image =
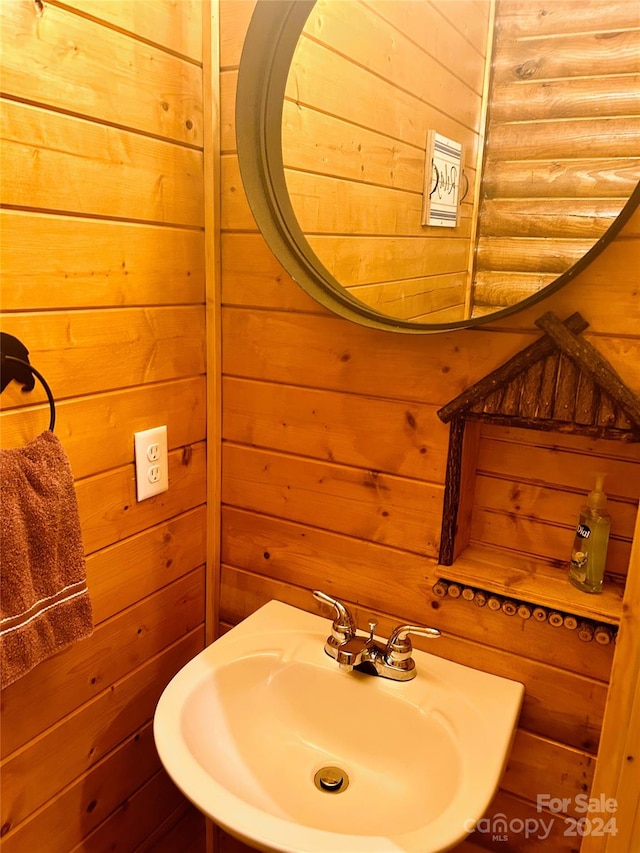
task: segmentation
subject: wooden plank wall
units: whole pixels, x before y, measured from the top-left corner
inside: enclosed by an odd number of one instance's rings
[[[297,219],[309,243],[330,273],[366,304],[402,319],[438,322],[463,318],[470,277],[467,272],[473,241],[473,203],[490,6],[466,0],[436,5],[425,3],[337,3],[320,0],[313,9],[297,47],[288,78],[283,121],[283,154],[287,183]],[[426,137],[430,129],[462,143],[469,188],[457,228],[422,227]],[[433,186],[429,169],[427,193]]]
[[[640,178],[640,7],[636,2],[583,3],[578,0],[556,0],[542,13],[538,0],[497,0],[496,27],[480,209],[472,317],[514,304],[555,279],[591,248],[623,205]]]
[[[591,325],[585,334],[633,390],[640,391],[640,307],[637,270],[640,257],[640,212],[588,270],[553,296],[505,321],[476,330],[413,337],[367,329],[332,315],[308,297],[275,262],[250,215],[238,173],[233,127],[235,87],[243,40],[254,4],[221,0],[222,181],[223,465],[222,551],[220,610],[223,627],[234,624],[272,597],[330,617],[311,597],[310,590],[317,587],[348,602],[363,629],[373,615],[383,635],[401,621],[439,626],[445,636],[425,650],[526,683],[526,698],[509,766],[489,814],[505,813],[509,819],[537,819],[536,794],[567,797],[575,813],[575,795],[590,790],[614,647],[580,642],[574,632],[479,609],[461,600],[437,599],[430,589],[435,580],[449,429],[437,419],[436,410],[539,336],[534,320],[549,309],[564,318],[578,308]],[[639,447],[601,441],[491,428],[482,433],[473,537],[522,554],[557,560],[558,572],[565,572],[577,511],[591,485],[593,469],[610,474],[615,561],[622,571],[628,556],[640,481]],[[504,851],[570,853],[580,841],[565,834],[564,817],[556,814],[551,835],[544,841],[517,833],[498,843],[477,832],[474,843]]]
[[[171,783],[156,754],[151,727],[156,700],[172,675],[204,646],[206,529],[205,279],[203,185],[203,4],[197,0],[73,0],[67,3],[14,0],[2,4],[2,329],[25,342],[32,361],[49,382],[57,402],[56,432],[67,451],[75,477],[95,624],[94,635],[43,663],[2,694],[2,851],[130,850],[147,848],[184,816],[194,850],[204,846],[203,821]],[[133,432],[162,424],[168,425],[170,491],[142,503],[136,503],[133,457]],[[22,446],[49,424],[42,387],[24,395],[13,382],[2,395],[2,447]]]

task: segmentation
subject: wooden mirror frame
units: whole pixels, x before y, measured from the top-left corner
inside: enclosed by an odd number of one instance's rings
[[[557,290],[580,274],[616,236],[640,203],[640,181],[614,221],[586,254],[556,279],[525,299],[504,309],[479,317],[445,323],[422,323],[402,320],[380,313],[352,297],[319,260],[300,228],[290,200],[285,178],[282,150],[282,124],[284,97],[288,74],[297,42],[316,0],[258,0],[245,39],[239,70],[236,103],[236,133],[240,171],[248,202],[258,226],[275,257],[294,280],[315,300],[338,315],[369,327],[410,334],[425,334],[480,326],[499,320],[538,302]]]

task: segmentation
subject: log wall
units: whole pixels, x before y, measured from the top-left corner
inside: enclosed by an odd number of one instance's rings
[[[540,336],[534,320],[549,309],[563,319],[578,308],[590,325],[585,335],[636,392],[640,387],[640,306],[637,298],[640,219],[638,213],[593,265],[555,295],[507,320],[481,329],[412,337],[366,329],[328,313],[297,287],[273,259],[250,214],[239,177],[233,131],[235,80],[253,3],[221,2],[221,8],[222,178],[223,464],[222,553],[220,610],[223,628],[236,623],[272,597],[329,616],[311,597],[310,589],[320,588],[350,604],[362,629],[372,615],[382,635],[401,621],[439,626],[445,636],[425,650],[526,683],[526,699],[509,766],[489,814],[504,813],[511,819],[540,818],[535,802],[539,792],[570,799],[569,812],[554,817],[552,834],[544,841],[517,833],[499,842],[477,832],[472,843],[492,849],[570,853],[581,841],[565,835],[578,792],[590,791],[615,647],[580,641],[574,631],[478,608],[464,600],[434,595],[449,431],[438,419],[436,410]],[[607,441],[486,426],[479,435],[472,541],[508,550],[516,561],[534,558],[553,565],[564,576],[579,508],[592,484],[592,470],[610,473],[613,517],[612,551],[619,574],[627,569],[639,493],[640,452],[637,446]]]
[[[578,261],[598,241],[640,179],[640,9],[635,2],[583,3],[578,0],[556,0],[545,8],[536,0],[497,0],[496,22],[478,230],[472,317],[512,305],[549,283]]]
[[[2,330],[23,340],[33,365],[46,377],[57,402],[56,432],[66,450],[75,477],[95,627],[92,636],[47,660],[2,692],[2,851],[147,850],[171,827],[195,849],[204,849],[203,821],[171,783],[156,754],[151,727],[155,703],[171,676],[203,647],[205,639],[206,483],[205,269],[203,182],[203,47],[204,5],[195,0],[33,2],[13,0],[0,6],[2,46]],[[132,433],[165,423],[168,429],[170,491],[141,503],[136,502]],[[24,445],[47,426],[49,409],[39,382],[29,395],[12,382],[2,395],[2,448]]]

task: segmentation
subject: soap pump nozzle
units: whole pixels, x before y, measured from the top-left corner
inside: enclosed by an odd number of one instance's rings
[[[603,485],[606,474],[604,473],[596,473],[596,483],[594,489],[589,494],[587,500],[587,506],[593,510],[605,510],[607,503],[607,496],[603,490]]]

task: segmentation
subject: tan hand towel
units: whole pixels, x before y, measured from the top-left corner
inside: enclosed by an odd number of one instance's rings
[[[0,611],[1,683],[3,688],[58,651],[91,634],[93,629],[91,604],[86,583],[86,571],[77,502],[71,468],[63,446],[53,432],[47,430],[24,447],[0,451]]]

